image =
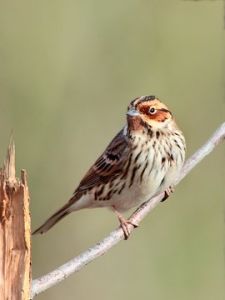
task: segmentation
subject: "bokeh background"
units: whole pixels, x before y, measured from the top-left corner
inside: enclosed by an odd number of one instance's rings
[[[225,62],[223,1],[142,0],[120,1],[87,0],[61,1],[4,1],[0,0],[0,108],[1,140],[0,157],[3,162],[10,133],[13,129],[17,151],[17,171],[25,167],[29,175],[31,199],[32,224],[34,229],[68,199],[83,175],[114,135],[124,125],[126,108],[129,101],[138,95],[155,94],[166,102],[176,116],[179,124],[186,136],[189,156],[204,142],[225,118],[224,72]],[[225,296],[224,283],[224,210],[225,146],[221,145],[194,170],[177,188],[171,199],[153,211],[135,232],[128,242],[122,242],[105,255],[55,287],[38,296],[38,300],[63,299],[155,299],[159,300],[172,299],[222,300]],[[33,255],[33,278],[42,275],[58,266],[103,238],[118,224],[115,216],[106,209],[80,211],[68,217],[46,235],[34,237],[32,245]]]

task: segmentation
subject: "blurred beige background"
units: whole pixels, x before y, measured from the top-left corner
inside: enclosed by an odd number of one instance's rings
[[[139,95],[156,94],[171,108],[186,136],[189,155],[201,145],[225,118],[224,75],[224,46],[223,1],[144,0],[134,1],[66,1],[4,1],[0,0],[0,58],[1,62],[0,81],[0,106],[1,140],[0,157],[3,161],[11,130],[14,130],[17,152],[17,169],[26,168],[28,172],[31,197],[32,224],[34,229],[68,199],[90,165],[104,149],[107,144],[124,123],[126,107],[131,99]],[[221,145],[181,183],[172,197],[147,217],[128,242],[122,242],[108,253],[59,285],[38,296],[38,300],[61,299],[121,299],[128,300],[145,299],[224,300],[224,209],[225,145]],[[35,278],[55,268],[101,239],[117,225],[116,217],[105,209],[80,211],[69,216],[46,235],[33,237],[33,274]]]

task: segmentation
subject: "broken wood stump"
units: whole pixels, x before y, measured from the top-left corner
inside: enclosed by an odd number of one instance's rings
[[[15,145],[11,140],[8,150],[6,159],[3,167],[0,171],[0,300],[26,300],[30,299],[31,262],[30,214],[29,211],[29,194],[26,175],[26,171],[22,170],[20,179],[16,178],[15,171]]]

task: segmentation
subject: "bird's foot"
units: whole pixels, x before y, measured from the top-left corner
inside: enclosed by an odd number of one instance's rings
[[[124,218],[120,219],[122,218],[119,218],[119,221],[122,229],[124,233],[124,239],[126,240],[130,237],[131,231],[129,227],[129,225],[132,225],[135,229],[136,227],[137,229],[138,225],[131,221]]]
[[[138,224],[137,224],[133,221],[127,219],[123,217],[123,215],[118,212],[114,207],[113,209],[117,216],[124,234],[124,239],[126,240],[130,237],[131,231],[131,229],[129,225],[131,225],[135,228],[139,227],[138,226]]]
[[[175,187],[174,186],[170,186],[165,190],[163,200],[162,198],[161,202],[164,202],[170,195],[171,194],[175,191]]]

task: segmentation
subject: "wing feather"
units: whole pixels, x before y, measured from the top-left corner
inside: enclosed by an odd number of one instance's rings
[[[127,137],[123,133],[122,129],[114,138],[110,143],[103,154],[99,157],[92,167],[89,170],[81,181],[77,189],[75,190],[74,195],[78,193],[79,194],[85,191],[90,189],[95,186],[105,183],[109,182],[113,177],[121,173],[124,165],[123,161],[129,151],[130,146]]]

